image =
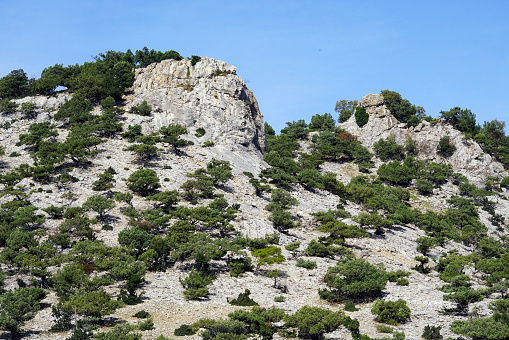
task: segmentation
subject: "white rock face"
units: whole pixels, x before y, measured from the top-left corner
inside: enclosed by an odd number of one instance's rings
[[[383,97],[379,94],[368,94],[363,97],[359,105],[363,107],[370,116],[367,124],[361,128],[357,125],[354,114],[347,122],[339,125],[352,134],[359,136],[359,141],[372,152],[373,146],[377,141],[393,136],[398,144],[404,145],[409,136],[417,142],[419,150],[418,159],[429,159],[438,163],[451,163],[454,171],[462,173],[471,181],[478,184],[483,183],[488,176],[496,176],[503,177],[507,176],[502,164],[493,159],[490,155],[484,153],[480,146],[473,140],[465,138],[465,135],[448,124],[442,123],[431,124],[425,121],[415,127],[409,127],[405,124],[398,121],[383,103]],[[450,137],[450,141],[456,148],[454,154],[447,158],[438,155],[436,151],[440,139],[446,135]]]
[[[188,129],[189,134],[194,134],[197,128],[203,128],[206,132],[204,139],[225,146],[232,150],[263,150],[266,144],[263,120],[263,116],[259,110],[256,99],[241,77],[236,75],[236,68],[224,62],[202,56],[202,60],[192,67],[190,60],[186,59],[180,61],[168,60],[152,64],[145,68],[136,70],[134,83],[130,94],[126,96],[126,109],[145,101],[152,106],[154,119],[149,122],[150,127],[155,130],[170,123],[179,123]]]

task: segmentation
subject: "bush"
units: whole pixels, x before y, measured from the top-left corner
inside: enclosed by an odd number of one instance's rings
[[[444,157],[449,157],[455,152],[456,148],[450,141],[450,137],[449,136],[445,136],[441,138],[437,147],[437,153],[440,155]]]
[[[143,101],[143,102],[136,105],[130,108],[129,112],[133,114],[137,114],[143,116],[148,116],[151,114],[152,108],[147,102],[148,101]]]
[[[315,261],[308,261],[303,259],[299,259],[296,264],[297,267],[300,267],[308,269],[312,269],[316,268],[317,265]]]
[[[195,135],[198,139],[199,138],[205,135],[206,132],[205,129],[200,127],[201,128],[197,128]]]
[[[323,257],[331,256],[335,253],[327,246],[312,239],[305,251],[306,254],[310,256]]]
[[[433,193],[433,184],[430,182],[426,180],[421,179],[417,179],[416,184],[416,186],[419,192],[423,195],[428,195]]]
[[[239,293],[238,298],[234,299],[229,302],[231,305],[238,306],[258,306],[259,304],[249,297],[250,295],[250,291],[249,289],[245,289],[244,293]]]
[[[140,195],[145,196],[152,192],[156,189],[160,187],[159,179],[155,171],[151,169],[141,169],[132,173],[127,180],[127,186],[133,191],[140,194]]]
[[[303,306],[292,315],[287,315],[285,318],[285,327],[290,328],[297,328],[299,337],[310,339],[318,339],[322,337],[324,333],[331,332],[339,328],[342,324],[344,316],[344,312],[333,312],[327,309],[316,307]]]
[[[344,306],[344,310],[347,311],[352,312],[357,311],[359,310],[352,301],[346,301]]]
[[[274,297],[274,302],[284,302],[286,299],[286,297],[282,295]]]
[[[434,326],[426,325],[423,331],[422,336],[424,339],[429,340],[439,340],[443,339],[443,337],[440,333],[440,331],[442,327],[438,326]]]
[[[329,268],[327,273],[324,278],[325,283],[331,288],[330,290],[324,289],[319,289],[319,293],[320,297],[330,301],[341,301],[347,299],[354,299],[374,297],[379,294],[385,288],[387,280],[387,274],[381,265],[375,266],[361,259],[349,258],[338,262],[336,266]]]
[[[393,333],[393,328],[389,326],[383,325],[377,325],[376,328],[378,332],[383,333]]]
[[[356,107],[355,110],[355,114],[356,122],[359,127],[363,127],[368,121],[369,119],[369,115],[365,110],[363,107]]]
[[[196,332],[190,325],[184,324],[174,330],[174,335],[179,336],[185,336],[194,335]]]
[[[133,315],[133,317],[140,318],[147,318],[151,316],[149,313],[144,310],[141,310],[139,311]]]
[[[390,160],[402,160],[405,155],[405,149],[402,145],[396,144],[394,136],[390,136],[385,140],[381,139],[373,145],[374,150],[377,156],[381,159],[385,161]]]
[[[406,304],[405,300],[400,299],[396,301],[391,301],[377,300],[373,305],[371,312],[377,317],[377,321],[393,325],[404,322],[408,319],[411,313],[409,308]]]

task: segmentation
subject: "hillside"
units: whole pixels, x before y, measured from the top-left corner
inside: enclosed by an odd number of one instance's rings
[[[23,325],[25,339],[65,339],[96,324],[95,338],[148,339],[181,338],[173,332],[184,324],[203,330],[185,338],[245,338],[259,334],[268,338],[297,336],[307,338],[359,338],[353,319],[359,320],[359,333],[372,338],[386,337],[420,339],[426,326],[440,327],[443,338],[460,336],[450,328],[454,321],[480,320],[484,329],[497,326],[501,334],[509,334],[505,296],[508,286],[507,222],[509,218],[509,176],[503,164],[462,131],[439,119],[421,119],[418,124],[403,123],[394,116],[382,94],[365,95],[357,105],[366,112],[367,122],[360,127],[356,113],[339,125],[326,114],[315,116],[311,123],[290,121],[279,136],[268,130],[255,98],[233,66],[213,58],[168,59],[135,69],[133,81],[120,99],[89,100],[79,91],[12,99],[18,108],[0,113],[1,171],[0,261],[5,278],[4,289],[21,292],[25,285],[39,288],[40,307],[32,301],[34,316]],[[379,299],[389,301],[405,300],[410,312],[397,322],[383,322],[370,312]],[[310,318],[323,329],[308,330],[289,317],[305,311],[305,305],[335,312],[327,327]],[[227,319],[234,310],[251,311],[251,307],[232,306],[230,302],[248,289],[252,299],[272,314],[268,316],[257,310],[256,321],[237,313],[235,320],[216,323],[199,319]],[[138,329],[119,328],[123,322],[138,324],[134,314],[142,309],[149,313],[154,326]],[[3,312],[9,308],[7,291],[1,300]],[[0,329],[12,331],[7,322],[0,316]],[[87,317],[100,318],[87,324],[76,321]],[[59,332],[49,332],[56,323],[63,325]],[[395,334],[381,332],[383,325]],[[440,150],[444,143],[450,153]]]

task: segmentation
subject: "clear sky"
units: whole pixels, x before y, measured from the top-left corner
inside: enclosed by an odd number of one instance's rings
[[[167,1],[97,0],[78,1],[60,0],[1,0],[0,5],[0,77],[22,67],[29,77],[39,77],[43,68],[59,63],[66,65],[93,61],[92,57],[107,50],[122,51],[148,48],[162,51],[175,50],[184,56],[199,55],[223,60],[238,67],[237,72],[254,92],[266,121],[278,131],[289,121],[304,119],[309,122],[311,116],[328,112],[337,118],[334,107],[339,99],[360,100],[363,95],[387,89],[398,92],[412,103],[425,108],[426,113],[435,117],[442,111],[457,106],[470,109],[476,114],[478,122],[495,119],[509,121],[508,99],[509,87],[509,1],[361,1],[298,1],[242,1],[180,0]]]

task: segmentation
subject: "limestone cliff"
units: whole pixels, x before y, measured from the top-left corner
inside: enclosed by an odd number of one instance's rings
[[[404,145],[406,140],[409,136],[418,143],[419,153],[418,159],[429,159],[438,163],[450,163],[453,167],[454,171],[459,172],[466,176],[469,180],[480,184],[489,176],[507,176],[502,164],[495,160],[488,154],[484,153],[481,147],[474,140],[465,138],[463,133],[455,129],[451,125],[440,122],[434,124],[424,121],[416,127],[412,127],[398,121],[383,103],[383,98],[381,94],[370,94],[363,96],[359,106],[363,107],[370,116],[368,122],[362,128],[357,125],[354,114],[347,122],[340,125],[347,131],[359,137],[359,141],[373,152],[373,146],[378,140],[393,136],[398,144]],[[454,154],[447,158],[438,155],[436,151],[440,138],[446,135],[450,137],[450,141],[456,148]]]
[[[143,101],[147,101],[152,107],[155,112],[154,119],[147,123],[153,130],[170,123],[178,123],[186,127],[191,135],[200,127],[206,130],[204,138],[217,144],[228,146],[234,151],[243,148],[265,150],[265,136],[263,118],[253,93],[249,90],[241,77],[236,74],[236,67],[230,65],[225,62],[204,57],[193,66],[188,58],[180,61],[166,60],[136,70],[134,83],[129,93],[126,97],[126,109]]]

